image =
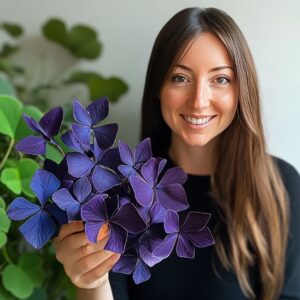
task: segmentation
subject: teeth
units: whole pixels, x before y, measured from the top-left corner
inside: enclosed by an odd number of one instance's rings
[[[199,118],[200,119],[189,117],[191,116],[184,116],[185,120],[192,124],[197,125],[202,125],[208,123],[208,121],[213,117]]]

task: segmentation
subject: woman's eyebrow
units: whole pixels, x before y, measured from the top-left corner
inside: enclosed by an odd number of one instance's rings
[[[212,72],[220,70],[229,68],[230,69],[233,71],[234,71],[234,68],[230,66],[220,66],[212,68],[208,71],[211,72]],[[192,69],[189,67],[185,65],[181,64],[178,64],[173,67],[175,68],[181,68],[186,70],[190,72],[192,72]]]

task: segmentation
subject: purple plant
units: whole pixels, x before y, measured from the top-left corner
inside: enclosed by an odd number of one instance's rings
[[[124,141],[119,141],[117,147],[113,147],[117,132],[117,123],[99,126],[98,123],[106,118],[109,110],[107,97],[103,97],[84,108],[78,100],[74,100],[73,109],[74,123],[66,133],[59,133],[63,116],[61,108],[54,108],[38,122],[26,116],[25,121],[32,130],[40,135],[28,137],[19,142],[17,150],[31,155],[45,154],[47,141],[56,146],[63,152],[54,139],[58,134],[65,145],[74,151],[66,153],[59,164],[47,159],[42,169],[38,170],[32,178],[31,187],[42,206],[36,205],[21,197],[16,198],[8,207],[8,215],[13,220],[29,219],[19,228],[26,240],[35,248],[40,248],[57,233],[62,224],[76,220],[82,220],[85,225],[85,232],[89,242],[96,243],[103,228],[108,228],[108,240],[104,248],[121,254],[121,258],[114,267],[113,271],[131,275],[137,284],[150,278],[150,268],[168,257],[176,246],[177,255],[188,258],[194,258],[195,249],[212,245],[214,240],[208,227],[209,214],[197,212],[184,213],[189,207],[183,186],[188,176],[177,166],[165,171],[166,159],[153,157],[150,138],[143,140],[132,150]]]

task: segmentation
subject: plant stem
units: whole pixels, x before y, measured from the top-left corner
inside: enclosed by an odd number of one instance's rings
[[[9,264],[13,264],[13,263],[10,258],[8,254],[6,246],[5,245],[2,249],[3,255],[6,260]]]
[[[15,141],[13,137],[10,142],[7,150],[1,162],[0,163],[0,171],[8,158],[13,148]]]
[[[64,158],[65,154],[63,150],[58,143],[55,143],[56,146]]]

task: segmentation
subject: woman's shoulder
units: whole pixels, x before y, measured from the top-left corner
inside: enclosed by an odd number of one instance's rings
[[[277,165],[282,178],[284,184],[288,193],[291,194],[298,193],[299,198],[300,196],[300,176],[298,172],[295,167],[285,160],[275,156],[272,156],[272,157]]]

